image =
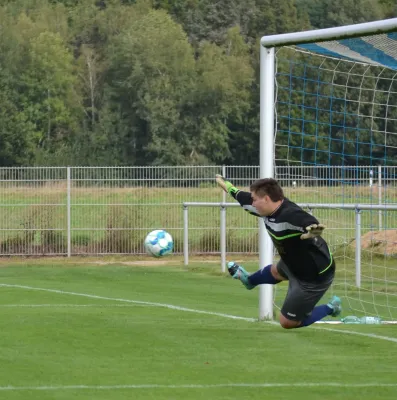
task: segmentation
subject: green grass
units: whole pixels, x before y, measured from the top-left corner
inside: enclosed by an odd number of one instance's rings
[[[2,398],[9,400],[86,399],[157,399],[285,399],[308,400],[321,398],[361,400],[396,399],[397,386],[382,387],[381,384],[395,384],[395,348],[397,343],[366,335],[374,334],[397,340],[394,326],[337,326],[335,332],[319,327],[287,331],[274,324],[231,319],[208,313],[220,313],[256,319],[258,311],[258,295],[256,291],[247,291],[240,284],[221,272],[215,263],[194,263],[186,270],[177,259],[170,259],[172,264],[144,266],[148,259],[132,261],[127,258],[114,258],[106,265],[99,266],[91,263],[106,261],[89,258],[69,260],[58,259],[34,260],[13,259],[1,261],[0,276],[0,285],[0,307],[2,314],[0,321],[1,358],[0,391]],[[209,385],[284,383],[284,387],[213,387]],[[131,301],[170,305],[197,310],[190,312]],[[121,385],[150,385],[143,388],[116,388]],[[331,383],[359,386],[355,387],[325,386]],[[296,387],[292,385],[313,383],[319,386]],[[361,333],[365,336],[342,333],[346,330]],[[247,268],[255,269],[255,262],[247,262]],[[378,385],[374,387],[359,387],[370,383]],[[151,385],[171,385],[167,387],[151,387]],[[81,385],[88,388],[66,388]],[[200,385],[195,388],[183,385]],[[14,390],[4,390],[11,385]],[[42,390],[38,387],[52,387]]]

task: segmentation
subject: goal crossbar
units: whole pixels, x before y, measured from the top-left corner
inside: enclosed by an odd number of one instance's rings
[[[261,46],[269,48],[274,47],[298,44],[310,43],[327,41],[337,39],[339,40],[349,38],[392,32],[397,31],[397,18],[388,19],[364,23],[344,26],[298,32],[264,36],[261,39]]]

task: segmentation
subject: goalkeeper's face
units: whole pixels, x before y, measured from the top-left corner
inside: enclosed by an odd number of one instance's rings
[[[255,192],[251,192],[251,194],[253,201],[252,205],[254,206],[260,216],[269,216],[277,209],[281,202],[282,201],[275,201],[277,202],[272,201],[270,197],[268,195],[260,196],[256,193]]]

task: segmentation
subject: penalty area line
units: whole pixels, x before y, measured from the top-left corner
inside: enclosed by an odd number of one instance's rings
[[[133,304],[150,306],[167,308],[173,310],[209,315],[216,316],[230,319],[241,320],[251,322],[256,322],[258,319],[237,316],[221,313],[200,310],[177,306],[169,304],[162,303],[150,302],[118,298],[108,297],[75,292],[65,291],[54,289],[41,288],[22,285],[4,284],[0,284],[0,287],[6,287],[23,289],[28,290],[41,291],[60,294],[65,295],[78,296],[82,297],[95,299],[121,302]]]
[[[0,304],[0,308],[106,308],[139,307],[155,307],[154,305],[140,304]]]
[[[201,310],[194,309],[172,305],[171,304],[151,302],[109,297],[82,293],[35,287],[12,284],[0,284],[0,287],[6,287],[37,291],[41,291],[65,295],[78,296],[88,298],[135,304],[166,308],[179,311],[215,316],[230,319],[251,322],[258,322],[258,319],[238,316],[227,314]],[[360,332],[342,329],[334,329],[323,326],[311,326],[312,329],[353,335],[397,343],[397,338],[369,333]],[[265,324],[278,325],[278,323],[274,321],[263,321]]]

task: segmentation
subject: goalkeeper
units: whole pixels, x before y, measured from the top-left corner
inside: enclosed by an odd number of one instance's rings
[[[239,279],[247,289],[252,289],[259,284],[276,284],[284,280],[289,280],[288,291],[280,315],[280,323],[283,328],[290,329],[308,326],[320,320],[329,315],[336,317],[341,313],[341,300],[335,295],[328,304],[316,305],[331,285],[335,274],[335,263],[326,242],[321,236],[325,226],[319,223],[317,219],[286,198],[278,182],[272,178],[260,179],[252,183],[249,192],[239,190],[221,176],[217,174],[216,179],[219,186],[236,200],[248,212],[256,216],[263,218],[266,228],[281,259],[277,264],[269,265],[250,275],[243,267],[232,262],[228,263],[228,268],[234,279]]]

